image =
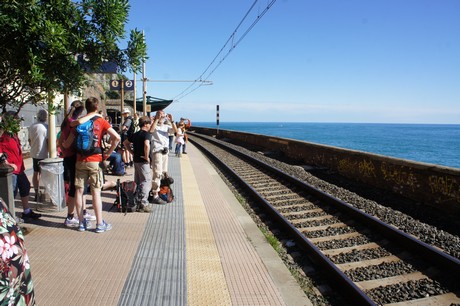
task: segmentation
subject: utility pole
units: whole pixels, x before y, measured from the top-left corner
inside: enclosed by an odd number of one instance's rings
[[[147,87],[146,86],[145,67],[145,60],[143,63],[142,72],[143,90],[143,116],[145,116],[147,115],[146,110],[147,107],[145,106],[147,105],[146,100]]]
[[[137,108],[136,103],[137,105],[136,100],[136,74],[135,72],[133,73],[134,79],[133,77],[134,82],[133,95],[133,107],[134,111],[133,115],[136,114],[137,111],[136,106]]]
[[[121,107],[121,115],[122,115],[124,107],[124,81],[122,78],[121,83],[121,105],[120,103]],[[120,124],[122,123],[121,121]]]
[[[216,128],[217,134],[219,134],[219,130],[220,114],[219,105],[216,105],[216,122],[217,130]]]

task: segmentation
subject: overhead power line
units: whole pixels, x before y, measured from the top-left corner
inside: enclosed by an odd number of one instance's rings
[[[195,81],[186,88],[172,99],[178,100],[190,94],[208,82],[209,78],[229,55],[254,27],[258,23],[268,10],[272,7],[276,0],[270,0],[269,2],[262,12],[256,16],[255,20],[249,25],[241,36],[235,41],[237,33],[240,28],[255,6],[259,0],[255,0],[249,9],[223,46],[211,62],[207,67]],[[224,50],[227,50],[226,54]],[[217,63],[217,61],[220,57],[220,59]]]

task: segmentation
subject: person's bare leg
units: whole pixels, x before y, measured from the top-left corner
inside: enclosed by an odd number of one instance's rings
[[[116,186],[117,185],[116,182],[112,181],[106,181],[103,186],[102,189],[103,190],[113,190]]]
[[[74,214],[75,212],[75,198],[73,197],[68,196],[67,207],[68,211],[68,215]]]
[[[40,172],[38,172],[34,171],[33,174],[32,181],[33,187],[35,192],[38,193],[39,186],[39,182],[40,178],[41,177]]]
[[[83,188],[77,187],[76,186],[75,195],[75,209],[77,213],[78,218],[81,224],[83,221]]]
[[[95,213],[97,225],[100,224],[102,224],[103,219],[102,216],[102,204],[101,193],[101,189],[95,189],[93,188],[91,192],[92,194],[93,208]]]
[[[25,196],[27,197],[21,197],[21,202],[24,212],[25,210],[30,208],[29,205],[29,196]]]
[[[128,153],[130,153],[126,150],[123,150],[122,159],[126,166],[127,165],[128,165],[129,162],[128,157]]]
[[[82,210],[86,210],[86,196],[83,192],[82,197]]]

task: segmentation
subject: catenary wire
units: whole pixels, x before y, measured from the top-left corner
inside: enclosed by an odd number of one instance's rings
[[[173,98],[173,100],[177,100],[181,99],[190,94],[199,88],[204,85],[203,81],[207,81],[209,78],[229,55],[246,36],[262,18],[268,10],[272,7],[276,0],[270,0],[270,1],[262,12],[258,14],[256,18],[253,22],[246,30],[240,38],[234,44],[233,42],[239,29],[243,23],[255,6],[258,1],[259,0],[255,0],[238,25],[227,40],[223,47],[220,50],[211,62],[207,67],[195,81],[187,87],[180,93]],[[226,49],[230,42],[232,42],[231,48],[229,47],[227,52],[214,67],[204,78],[204,76],[216,62],[219,57],[224,51]]]

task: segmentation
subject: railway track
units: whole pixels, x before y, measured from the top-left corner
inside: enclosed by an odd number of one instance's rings
[[[263,162],[211,137],[191,133],[190,140],[212,160],[229,173],[263,206],[284,233],[288,233],[298,248],[303,250],[312,261],[319,265],[333,287],[353,305],[460,305],[460,294],[455,278],[460,278],[460,260],[443,252],[438,248],[430,245],[338,199]]]

